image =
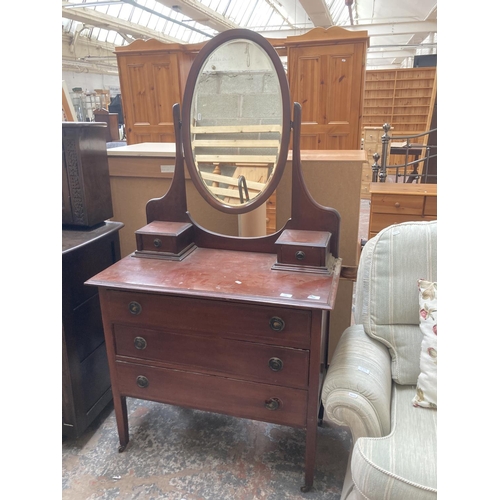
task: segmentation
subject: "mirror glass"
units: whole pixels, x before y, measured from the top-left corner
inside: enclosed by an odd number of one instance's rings
[[[267,52],[258,44],[251,40],[236,38],[219,45],[208,55],[197,76],[190,108],[190,138],[193,163],[202,186],[223,207],[241,207],[255,204],[255,199],[261,195],[275,175],[283,140],[283,98],[279,79],[273,62]],[[283,144],[284,148],[288,149],[288,144]]]

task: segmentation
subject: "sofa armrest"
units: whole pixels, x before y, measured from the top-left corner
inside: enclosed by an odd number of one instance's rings
[[[380,437],[389,434],[390,428],[391,388],[392,384],[391,369],[391,360],[388,349],[382,344],[365,333],[362,325],[353,325],[345,330],[337,346],[331,361],[322,389],[322,400],[327,418],[339,425],[348,426],[352,432],[353,444],[360,437]]]

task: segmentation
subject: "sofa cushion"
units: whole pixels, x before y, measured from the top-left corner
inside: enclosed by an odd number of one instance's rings
[[[421,372],[417,381],[417,392],[412,400],[414,405],[426,408],[437,408],[437,283],[424,280],[419,280],[418,284],[419,292],[419,304],[420,326],[423,337],[420,356],[420,366]]]
[[[418,289],[415,285],[419,279],[425,278],[431,281],[437,281],[437,221],[421,221],[396,224],[382,230],[370,244],[369,262],[364,263],[363,296],[363,323],[366,333],[384,343],[389,349],[392,360],[392,377],[397,383],[415,385],[420,371],[420,355],[422,335],[419,325],[418,296]]]
[[[353,450],[351,466],[352,480],[358,497],[374,500],[380,499],[387,500],[435,500],[437,496],[437,410],[414,407],[411,402],[415,392],[415,387],[393,384],[392,417],[392,430],[388,436],[376,438],[358,438]]]

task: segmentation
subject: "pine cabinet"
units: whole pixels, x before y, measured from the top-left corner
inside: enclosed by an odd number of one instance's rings
[[[368,32],[352,32],[335,26],[328,29],[316,28],[301,36],[288,37],[284,43],[287,48],[288,76],[292,102],[298,102],[302,107],[301,147],[307,150],[352,150],[359,149],[361,137],[361,118],[363,110],[363,100],[366,54],[368,43]]]
[[[128,46],[116,48],[122,99],[123,113],[126,130],[127,144],[134,144],[148,142],[174,142],[174,136],[172,108],[175,103],[181,102],[188,71],[197,53],[203,44],[182,45],[178,44],[166,44],[152,39],[147,41],[139,40]]]

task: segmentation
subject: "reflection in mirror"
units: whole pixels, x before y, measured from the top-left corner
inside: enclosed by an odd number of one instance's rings
[[[222,44],[208,57],[197,78],[191,106],[191,143],[196,169],[208,191],[222,204],[242,207],[261,193],[274,174],[281,146],[283,120],[282,97],[278,76],[269,55],[257,44],[250,40],[236,39]]]

